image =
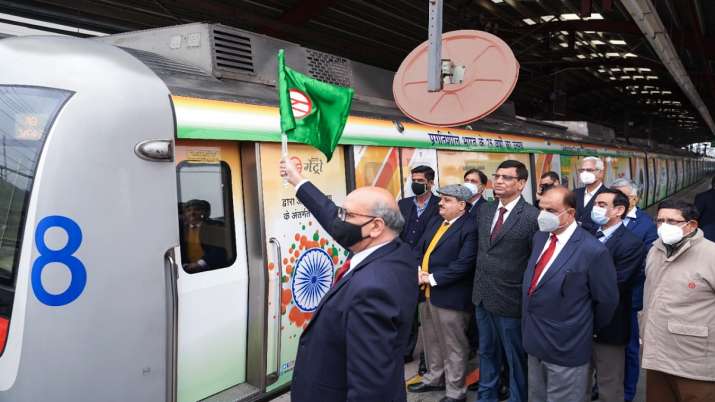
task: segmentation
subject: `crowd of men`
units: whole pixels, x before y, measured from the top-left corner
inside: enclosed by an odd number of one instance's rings
[[[416,195],[396,202],[387,191],[373,187],[360,188],[349,194],[340,208],[302,177],[290,162],[281,162],[281,175],[297,188],[297,196],[322,225],[351,254],[346,264],[338,270],[332,290],[325,296],[301,338],[292,387],[292,401],[405,401],[403,355],[412,351],[416,339],[415,310],[427,367],[420,382],[407,386],[409,392],[445,391],[443,402],[467,401],[466,375],[470,349],[478,349],[479,366],[478,401],[548,402],[600,400],[604,402],[633,400],[641,366],[646,370],[646,401],[715,401],[715,244],[704,235],[715,208],[715,189],[698,197],[697,206],[680,200],[667,200],[659,204],[655,223],[638,205],[640,188],[629,179],[619,179],[605,187],[603,161],[593,156],[582,159],[578,177],[585,186],[572,191],[562,186],[557,173],[547,172],[540,177],[535,208],[521,196],[529,178],[525,164],[514,160],[503,161],[492,175],[494,201],[488,203],[483,196],[488,180],[484,172],[472,168],[464,174],[464,183],[445,185],[434,191],[435,170],[425,165],[411,170],[411,191]]]

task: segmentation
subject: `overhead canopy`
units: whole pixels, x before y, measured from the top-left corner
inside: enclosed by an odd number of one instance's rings
[[[445,0],[444,30],[477,29],[497,34],[510,45],[521,65],[519,81],[511,97],[518,115],[549,121],[577,120],[594,122],[613,128],[620,137],[650,138],[657,142],[681,146],[689,143],[712,140],[713,136],[698,112],[682,92],[619,0]],[[427,37],[428,0],[203,0],[103,1],[68,2],[60,0],[20,0],[0,2],[1,12],[81,27],[90,30],[113,33],[199,21],[219,22],[298,43],[302,45],[393,70],[410,51]],[[715,55],[715,2],[707,0],[662,0],[653,2],[687,72],[708,109],[715,112],[715,74],[711,65]]]

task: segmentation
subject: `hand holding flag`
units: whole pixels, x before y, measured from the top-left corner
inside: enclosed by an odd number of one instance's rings
[[[278,54],[278,88],[280,103],[281,129],[283,134],[283,157],[287,157],[287,137],[294,141],[310,145],[321,151],[326,157],[329,162],[340,138],[348,118],[354,92],[352,88],[347,88],[330,84],[317,80],[293,70],[285,65],[285,55],[282,48]]]

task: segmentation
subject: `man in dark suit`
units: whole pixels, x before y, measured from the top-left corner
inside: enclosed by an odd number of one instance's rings
[[[544,192],[552,187],[558,186],[562,185],[561,184],[559,176],[556,172],[552,171],[547,171],[542,174],[540,178],[539,183],[538,189],[536,193],[536,200],[534,204],[535,208],[539,208],[539,200],[541,196]]]
[[[472,196],[468,201],[469,206],[467,212],[475,219],[477,211],[480,205],[487,202],[483,195],[483,193],[486,187],[488,180],[487,176],[479,169],[471,168],[464,173],[464,183],[472,192]]]
[[[333,286],[321,300],[299,342],[291,391],[291,401],[296,402],[337,402],[354,401],[381,402],[406,401],[403,358],[418,296],[418,273],[415,265],[416,257],[409,247],[397,237],[404,222],[392,195],[386,190],[375,187],[359,188],[347,195],[342,208],[338,207],[311,183],[301,177],[293,163],[282,161],[281,175],[297,188],[297,197],[336,241],[351,252],[352,256],[336,273]]]
[[[466,212],[467,205],[466,201],[473,195],[464,185],[448,185],[438,191],[441,196],[439,207],[440,218],[435,218],[415,249],[421,269],[420,285],[424,288],[419,308],[424,347],[427,360],[428,371],[423,375],[421,383],[408,385],[408,390],[412,392],[422,392],[446,388],[446,396],[441,402],[457,402],[466,401],[466,390],[465,379],[469,349],[467,330],[472,311],[471,294],[477,242],[476,223]]]
[[[424,165],[418,165],[411,170],[411,183],[410,188],[414,196],[403,198],[398,204],[401,213],[405,220],[405,224],[400,234],[400,238],[410,246],[414,248],[426,229],[430,221],[438,216],[438,208],[439,198],[433,194],[432,189],[434,185],[435,173],[431,167]],[[415,319],[408,338],[408,344],[404,358],[405,363],[411,361],[418,337],[418,325],[417,314],[415,310]],[[420,365],[419,372],[422,373],[425,369],[424,355],[420,354]]]
[[[595,196],[599,194],[605,188],[603,184],[605,166],[602,159],[595,157],[586,157],[581,162],[581,167],[578,169],[580,182],[586,187],[575,188],[574,192],[576,196],[577,205],[576,212],[576,221],[580,224],[582,228],[594,234],[597,226],[590,219]]]
[[[186,272],[195,273],[227,266],[229,262],[227,256],[227,232],[223,223],[210,219],[210,213],[211,207],[209,201],[193,199],[182,204],[181,217],[182,227],[180,233],[181,254],[183,267]]]
[[[522,292],[522,323],[524,348],[528,354],[529,402],[566,401],[579,400],[586,394],[594,331],[603,327],[610,322],[618,302],[618,291],[615,269],[610,254],[604,245],[577,225],[575,221],[575,211],[577,203],[574,193],[563,187],[546,190],[540,201],[541,211],[538,219],[540,231],[533,236],[533,248],[524,277]]]
[[[715,241],[715,175],[711,182],[711,189],[707,191],[697,194],[695,198],[695,205],[699,212],[700,216],[699,224],[704,233],[705,238],[711,241]]]
[[[638,313],[643,307],[643,290],[645,279],[645,260],[632,287],[631,325],[629,341],[626,350],[624,382],[624,400],[630,402],[635,398],[640,370],[640,354]],[[629,199],[629,210],[623,221],[623,225],[644,243],[644,255],[646,255],[657,238],[657,229],[651,217],[638,207],[641,188],[631,180],[623,178],[615,181],[611,184],[611,188],[622,191]]]
[[[606,189],[596,196],[591,218],[599,227],[595,236],[610,251],[616,271],[619,294],[619,303],[613,317],[608,325],[595,332],[591,362],[591,368],[596,371],[597,382],[600,402],[624,402],[625,352],[631,329],[632,286],[637,280],[645,258],[643,242],[621,223],[630,205],[627,196],[619,190]],[[591,401],[592,395],[590,391],[584,397],[585,402]]]
[[[415,246],[423,234],[428,224],[434,217],[438,216],[438,208],[439,198],[433,194],[432,189],[434,185],[435,173],[431,167],[423,165],[419,165],[411,170],[411,184],[410,188],[414,196],[404,198],[398,202],[400,211],[405,219],[405,225],[399,237],[411,247]]]
[[[526,358],[521,341],[521,284],[531,250],[533,234],[538,230],[537,220],[538,210],[526,202],[521,195],[528,178],[528,171],[523,163],[513,160],[506,160],[499,165],[493,177],[494,192],[500,201],[481,205],[477,214],[478,248],[472,300],[476,308],[477,326],[479,330],[480,377],[478,394],[480,401],[497,402],[500,359],[503,347],[509,369],[509,401],[526,401]]]

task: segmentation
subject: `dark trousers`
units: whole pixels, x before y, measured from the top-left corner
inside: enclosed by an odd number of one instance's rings
[[[629,341],[626,347],[625,356],[624,394],[625,401],[631,401],[635,398],[640,370],[640,358],[639,354],[640,350],[639,339],[639,327],[637,315],[638,311],[633,309],[631,312],[631,328]]]
[[[677,376],[654,370],[646,370],[646,402],[711,402],[715,401],[715,382],[703,381],[689,379]]]
[[[480,304],[476,309],[476,317],[479,330],[480,378],[478,396],[478,402],[498,402],[498,391],[499,373],[502,348],[506,357],[509,371],[509,402],[527,402],[527,357],[522,345],[521,319],[505,317],[490,313]]]

